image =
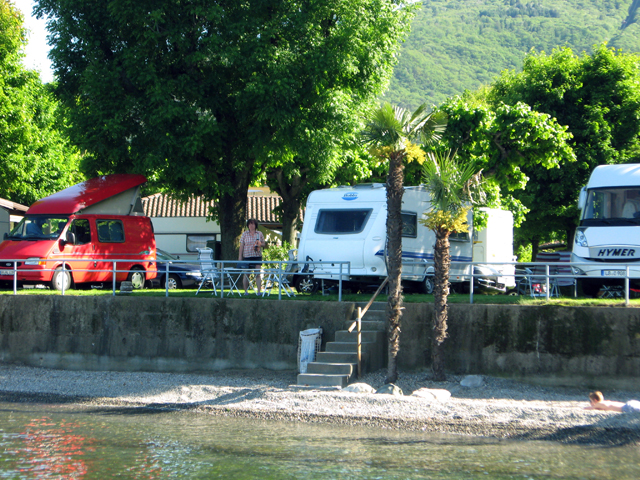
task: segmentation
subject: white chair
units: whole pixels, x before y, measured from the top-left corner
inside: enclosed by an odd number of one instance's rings
[[[529,295],[533,297],[539,297],[546,296],[547,274],[547,263],[549,266],[549,275],[548,279],[549,287],[549,296],[559,296],[559,291],[557,279],[555,276],[557,273],[557,268],[556,264],[560,258],[557,252],[539,252],[536,257],[536,263],[544,263],[544,265],[535,265],[531,268],[525,268],[526,274],[521,281],[523,284],[520,289],[525,295]]]
[[[217,288],[216,283],[220,278],[220,272],[216,267],[213,260],[213,250],[210,248],[198,248],[198,261],[200,264],[202,276],[202,280],[195,295],[197,295],[203,286],[209,281],[211,281],[212,287],[212,294],[217,295]]]
[[[554,279],[559,291],[559,287],[574,286],[574,297],[577,297],[577,281],[573,273],[573,270],[570,264],[572,252],[568,251],[557,252],[559,256],[559,263],[556,270],[557,277]],[[561,275],[568,275],[566,276],[559,276]]]

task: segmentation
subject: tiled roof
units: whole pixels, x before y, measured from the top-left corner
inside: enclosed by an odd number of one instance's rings
[[[207,216],[209,212],[209,208],[214,206],[215,202],[211,201],[207,202],[201,197],[194,197],[185,202],[178,201],[164,194],[159,193],[146,197],[142,198],[143,208],[146,216],[153,217],[202,217]],[[265,224],[280,225],[280,221],[273,211],[275,207],[279,206],[282,200],[281,197],[274,195],[250,195],[247,199],[247,218],[256,218],[260,224]],[[300,217],[302,220],[302,211]]]
[[[201,197],[193,197],[185,202],[174,199],[162,193],[152,195],[142,198],[143,209],[146,216],[151,217],[205,217],[208,215],[210,208],[214,206],[216,202],[210,201],[206,201]]]

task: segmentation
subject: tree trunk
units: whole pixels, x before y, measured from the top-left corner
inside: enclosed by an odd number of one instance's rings
[[[402,312],[402,306],[403,298],[401,294],[402,252],[402,219],[401,214],[403,190],[403,166],[402,162],[404,155],[400,152],[396,152],[389,157],[389,171],[386,188],[387,200],[387,249],[386,253],[388,264],[388,302],[387,306],[388,326],[388,367],[386,383],[394,383],[397,379],[397,356],[399,349],[400,323]]]
[[[237,260],[240,238],[245,228],[247,205],[247,197],[250,178],[250,173],[253,167],[255,159],[247,159],[244,164],[244,168],[230,172],[232,178],[230,182],[233,186],[232,190],[228,193],[221,195],[217,203],[217,215],[221,230],[221,247],[223,260]]]
[[[444,370],[445,368],[445,361],[443,343],[447,336],[448,305],[447,303],[449,292],[449,274],[451,259],[450,255],[449,230],[439,229],[436,232],[436,242],[434,250],[434,295],[435,311],[432,342],[432,369],[435,381],[444,381],[446,378]]]
[[[303,189],[307,182],[305,177],[299,175],[295,175],[289,179],[287,179],[281,167],[267,173],[268,179],[271,184],[282,199],[281,210],[281,218],[283,226],[282,233],[282,241],[291,244],[293,248],[297,248],[298,217],[303,199],[302,193]]]
[[[535,263],[538,253],[539,253],[540,237],[536,236],[534,236],[531,241],[532,247],[532,254],[531,261]]]

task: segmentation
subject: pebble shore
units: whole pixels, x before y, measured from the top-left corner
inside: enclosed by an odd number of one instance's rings
[[[473,389],[459,384],[464,377],[451,375],[446,382],[431,382],[428,373],[400,373],[397,384],[405,395],[399,396],[383,394],[346,392],[338,388],[318,388],[296,386],[296,373],[291,371],[239,370],[200,374],[186,374],[127,372],[67,371],[4,364],[0,363],[0,402],[71,403],[90,406],[144,408],[171,410],[187,410],[207,414],[317,423],[370,426],[382,428],[530,440],[549,440],[570,443],[609,445],[640,444],[640,414],[624,414],[586,410],[588,390],[575,388],[546,388],[500,378],[484,377],[482,385]],[[431,400],[410,395],[419,388],[447,389],[452,395],[445,401]],[[604,391],[606,399],[622,401],[640,398],[640,391]],[[384,384],[385,370],[365,375],[360,381],[377,389]]]

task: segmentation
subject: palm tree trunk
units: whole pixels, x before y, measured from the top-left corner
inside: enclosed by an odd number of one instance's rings
[[[446,377],[444,372],[445,362],[443,343],[447,336],[448,303],[447,303],[449,292],[449,274],[451,259],[449,251],[449,231],[444,229],[436,229],[436,242],[434,252],[434,266],[435,270],[434,277],[434,298],[435,306],[434,329],[432,341],[432,368],[435,381],[444,381]]]
[[[386,383],[394,383],[397,379],[397,356],[399,349],[400,323],[402,312],[403,298],[401,294],[402,252],[402,220],[401,216],[403,189],[403,152],[395,152],[389,159],[389,173],[387,179],[387,241],[388,275],[389,279],[387,312],[388,322],[388,367]]]

